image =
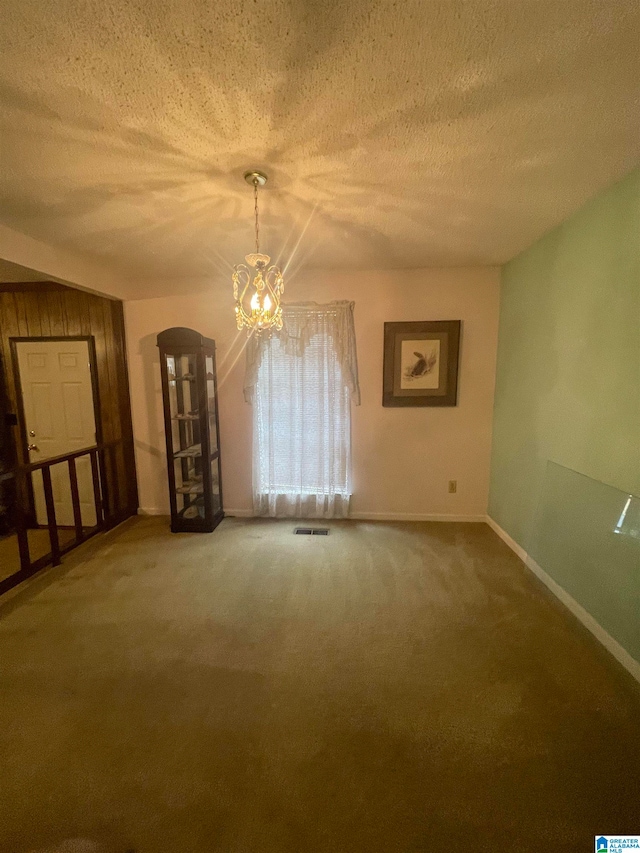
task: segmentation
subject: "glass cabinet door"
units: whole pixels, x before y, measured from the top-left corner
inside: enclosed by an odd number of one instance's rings
[[[198,359],[195,353],[187,353],[180,355],[165,355],[168,380],[172,451],[175,482],[175,497],[178,516],[187,519],[205,518],[205,508],[203,477],[202,439],[198,395]]]
[[[210,457],[212,508],[214,515],[221,510],[221,496],[219,466],[219,449],[217,423],[216,396],[215,367],[213,355],[205,355],[207,414],[209,425]]]

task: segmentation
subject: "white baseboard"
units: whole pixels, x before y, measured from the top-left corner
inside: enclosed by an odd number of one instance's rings
[[[384,513],[366,512],[350,512],[348,518],[352,520],[389,521],[420,521],[443,522],[486,522],[486,515],[482,514],[438,514],[404,513],[392,513],[388,512]]]
[[[487,523],[494,531],[517,555],[526,565],[528,556],[527,552],[511,537],[487,514],[486,519]]]
[[[430,514],[386,513],[351,512],[346,519],[336,519],[336,520],[391,521],[427,521],[450,522],[485,522],[487,517],[483,514],[464,515]],[[255,516],[252,509],[230,509],[225,509],[225,515],[246,518]]]
[[[503,541],[512,549],[525,565],[571,612],[634,678],[640,683],[640,662],[636,661],[595,619],[588,611],[584,608],[562,587],[529,556],[527,552],[494,521],[488,514],[485,521]]]

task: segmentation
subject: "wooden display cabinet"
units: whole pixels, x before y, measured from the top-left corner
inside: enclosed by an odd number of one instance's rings
[[[171,531],[176,532],[212,532],[224,517],[222,495],[215,347],[215,342],[188,328],[170,328],[160,333],[157,338],[160,355],[171,514]]]

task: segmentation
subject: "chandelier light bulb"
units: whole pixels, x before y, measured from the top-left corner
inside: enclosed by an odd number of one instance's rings
[[[245,180],[254,186],[255,240],[255,253],[248,254],[245,259],[246,263],[237,264],[234,268],[232,277],[237,329],[247,328],[248,333],[274,329],[278,330],[282,329],[282,309],[280,300],[284,290],[284,281],[280,269],[275,265],[270,265],[270,256],[260,253],[259,244],[259,225],[258,188],[266,183],[267,179],[263,173],[255,171],[245,173]]]

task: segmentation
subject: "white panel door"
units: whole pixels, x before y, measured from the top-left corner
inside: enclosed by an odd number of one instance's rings
[[[30,461],[34,462],[73,452],[96,444],[96,430],[88,342],[66,340],[62,341],[48,341],[20,342],[16,344],[28,439]],[[74,522],[67,463],[52,467],[51,473],[57,524],[61,526],[73,526]],[[83,526],[90,527],[96,524],[90,459],[87,455],[76,460],[77,475]],[[46,524],[47,520],[41,474],[34,472],[33,484],[38,524]]]

